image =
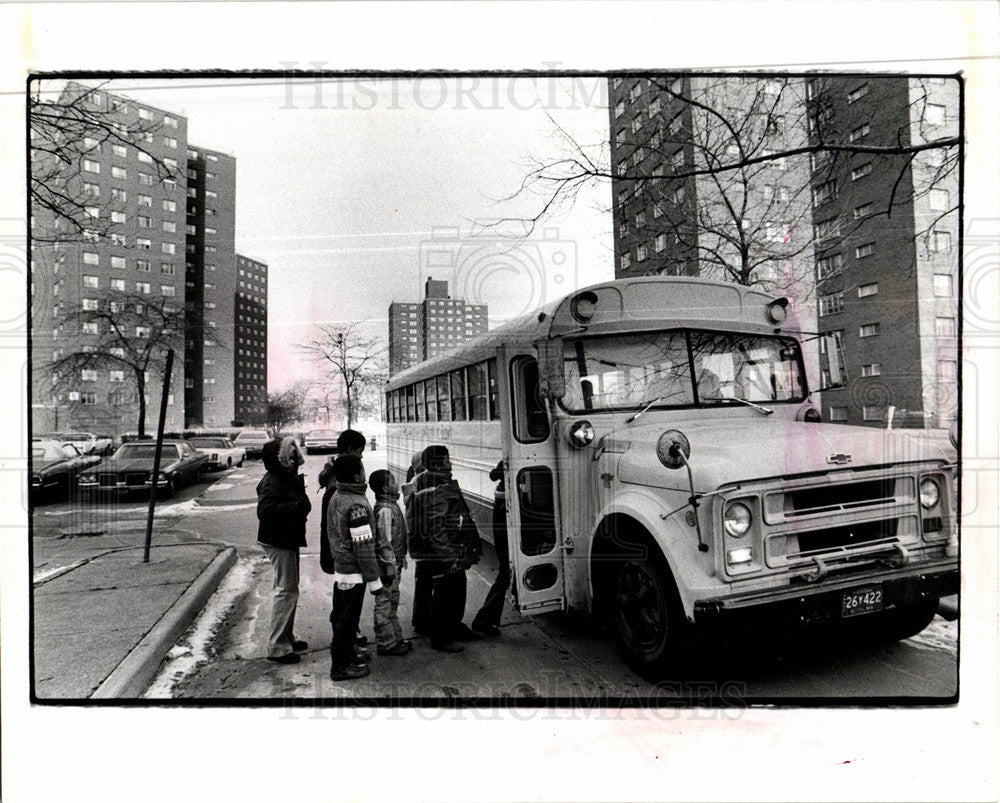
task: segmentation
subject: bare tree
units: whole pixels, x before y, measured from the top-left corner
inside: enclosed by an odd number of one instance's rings
[[[324,367],[329,378],[340,386],[344,398],[348,429],[363,410],[366,392],[375,387],[381,388],[386,375],[382,359],[385,349],[377,340],[369,338],[360,333],[354,323],[343,326],[317,325],[318,335],[297,347],[301,352]]]
[[[176,179],[178,170],[165,162],[151,145],[157,126],[154,122],[120,114],[116,99],[99,91],[103,84],[93,87],[53,80],[35,80],[30,86],[28,114],[31,164],[29,184],[32,240],[36,243],[64,243],[109,237],[115,228],[110,216],[104,212],[112,200],[95,193],[94,185],[88,180],[85,166],[90,154],[112,147],[135,148],[157,181]]]
[[[628,230],[649,232],[658,244],[640,272],[661,272],[691,262],[743,285],[766,283],[779,287],[798,282],[806,269],[811,275],[814,250],[818,258],[863,226],[888,219],[917,193],[925,192],[956,171],[960,133],[927,124],[927,92],[910,92],[910,120],[916,121],[920,136],[910,136],[911,125],[892,130],[880,129],[876,111],[862,124],[833,114],[832,84],[802,77],[676,76],[614,78],[623,95],[611,90],[612,147],[605,141],[584,144],[552,119],[559,154],[553,158],[533,159],[519,189],[507,201],[521,196],[540,196],[538,211],[526,219],[504,219],[498,224],[527,223],[529,230],[555,212],[574,202],[583,188],[611,181],[617,192],[613,201],[618,224],[624,214],[640,216]],[[859,214],[842,202],[825,225],[814,227],[813,210],[847,191],[836,182],[847,160],[861,156],[889,163],[899,176],[883,200]],[[913,162],[931,157],[938,169],[921,181],[906,181]],[[628,116],[622,112],[638,99],[645,114]]]
[[[178,349],[183,346],[184,311],[173,304],[171,299],[143,294],[111,291],[92,301],[90,305],[59,314],[64,332],[75,332],[78,336],[66,351],[59,349],[48,367],[55,380],[55,389],[77,394],[89,379],[97,380],[96,371],[110,371],[112,384],[132,385],[133,394],[111,392],[119,398],[109,399],[110,406],[135,403],[137,407],[137,430],[139,437],[145,436],[147,379],[150,368],[159,366],[169,348]],[[88,345],[78,345],[81,334],[88,334]]]

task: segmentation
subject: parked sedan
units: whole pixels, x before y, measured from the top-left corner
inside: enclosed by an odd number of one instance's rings
[[[335,452],[338,439],[341,433],[337,430],[329,429],[318,429],[309,432],[305,437],[305,446],[307,454],[312,454],[318,452]]]
[[[271,438],[264,430],[244,430],[237,435],[233,442],[235,446],[244,448],[247,457],[260,457],[262,452],[263,447]]]
[[[224,469],[232,467],[233,465],[242,466],[246,456],[246,451],[243,447],[235,445],[229,438],[212,436],[191,437],[186,441],[197,449],[206,453],[209,457],[207,468]]]
[[[83,455],[74,445],[50,440],[32,440],[32,469],[30,495],[33,502],[69,495],[76,489],[78,475],[82,470],[100,463],[100,458],[94,455]]]
[[[144,441],[123,444],[112,456],[95,468],[86,471],[79,476],[78,486],[83,490],[126,493],[137,491],[149,491],[153,486],[151,478],[155,452],[155,442]],[[160,468],[155,487],[170,498],[183,484],[195,481],[209,461],[209,455],[196,449],[183,440],[163,441]]]
[[[110,450],[112,444],[110,439],[98,436],[92,433],[82,432],[65,432],[57,435],[52,439],[72,444],[78,449],[81,454],[93,454],[100,455]]]

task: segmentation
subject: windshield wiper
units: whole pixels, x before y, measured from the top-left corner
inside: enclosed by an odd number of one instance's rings
[[[732,397],[698,397],[703,401],[709,401],[724,402],[733,401],[741,403],[758,411],[765,415],[770,415],[774,413],[774,410],[754,403],[739,397],[734,396]]]
[[[665,394],[653,399],[649,402],[639,411],[627,419],[626,422],[628,424],[632,423],[655,405],[665,400],[670,394]]]

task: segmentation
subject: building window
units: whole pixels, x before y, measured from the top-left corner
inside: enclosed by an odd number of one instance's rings
[[[175,159],[171,158],[164,158],[163,161],[166,166],[172,169],[177,169],[179,163]]]
[[[85,194],[91,197],[100,197],[100,187],[97,185],[92,183],[84,182],[83,185],[83,190]]]
[[[176,223],[172,221],[162,221],[162,231],[170,233],[176,233]]]
[[[654,243],[655,250],[658,252],[662,252],[666,249],[668,244],[667,240],[667,236],[664,232],[660,234],[656,235]]]
[[[833,238],[840,235],[840,223],[838,218],[833,219],[816,223],[814,229],[816,240],[823,240]]]
[[[112,188],[111,195],[113,201],[123,203],[127,202],[127,191],[117,188]],[[122,216],[120,222],[124,222],[124,213],[118,213]],[[114,221],[114,214],[112,214],[112,218]]]
[[[149,337],[150,331],[149,327],[137,326],[136,329],[136,337],[141,338],[145,338]]]
[[[880,363],[873,363],[871,364],[863,364],[861,373],[862,377],[869,377],[880,376],[882,372]]]
[[[619,101],[615,106],[615,118],[619,117],[624,114],[625,108],[625,101]]]
[[[109,371],[109,382],[124,382],[124,370],[113,369]]]
[[[927,104],[925,114],[925,120],[929,125],[936,126],[943,126],[947,121],[946,106],[935,104]]]
[[[205,227],[205,233],[211,235],[213,235],[217,233],[216,229],[212,227]]]
[[[639,244],[637,248],[637,260],[642,261],[646,259],[648,255],[647,250],[647,246],[644,244]]]
[[[170,263],[161,263],[161,275],[175,275],[175,266]]]
[[[176,200],[163,199],[162,205],[163,211],[172,212],[176,212],[177,206]]]
[[[166,297],[175,297],[176,293],[174,286],[170,285],[161,285],[161,296]]]
[[[140,185],[147,186],[153,186],[153,176],[147,173],[139,172],[138,177]]]
[[[176,138],[170,137],[163,137],[163,142],[164,146],[174,149],[178,148],[178,143]]]
[[[96,393],[92,392],[80,392],[80,398],[81,404],[89,406],[92,405],[96,405],[97,403]]]
[[[99,277],[94,275],[83,275],[82,280],[84,287],[89,288],[93,288],[95,289],[99,287]]]
[[[138,110],[139,117],[144,120],[149,121],[153,121],[153,114],[150,110],[140,107]]]
[[[950,203],[950,198],[948,190],[944,189],[931,189],[929,192],[929,203],[931,211],[947,211]]]
[[[817,263],[817,273],[820,280],[825,279],[840,273],[842,269],[842,255],[838,253],[818,260]]]
[[[151,284],[144,282],[136,282],[136,292],[143,294],[149,294],[151,291]]]
[[[839,313],[843,311],[844,292],[839,292],[819,297],[819,315],[822,316]]]
[[[151,228],[151,218],[147,216],[139,215],[137,218],[138,226],[141,228]]]
[[[98,303],[96,299],[87,298],[83,298],[81,301],[81,306],[82,310],[87,311],[96,311],[98,308]]]
[[[849,141],[853,143],[867,136],[870,132],[871,128],[869,124],[865,124],[852,130],[849,135]]]
[[[957,382],[957,362],[950,360],[938,360],[938,382]]]
[[[813,188],[813,203],[816,205],[821,205],[834,199],[837,195],[837,182],[835,178],[817,187]]]
[[[126,239],[125,235],[116,233],[112,233],[109,235],[111,240],[114,245],[122,246],[126,246]]]
[[[951,248],[951,236],[950,232],[944,232],[934,230],[929,237],[929,250],[933,252],[950,252]]]
[[[111,279],[111,289],[120,292],[125,292],[125,280],[121,279]]]
[[[851,173],[851,180],[857,180],[866,176],[872,172],[872,164],[870,162],[853,169]]]
[[[630,89],[629,97],[633,101],[637,100],[640,96],[642,92],[641,84],[637,81]]]
[[[861,219],[869,217],[873,213],[874,205],[871,203],[867,203],[853,209],[853,215],[854,219]]]
[[[867,406],[863,406],[863,420],[868,421],[885,421],[886,410],[885,406],[881,405]]]
[[[151,264],[149,260],[137,259],[136,264],[137,271],[144,272],[149,272],[150,270]]]
[[[127,180],[127,169],[122,167],[112,166],[112,178],[120,180]]]
[[[141,250],[151,250],[151,240],[143,238],[137,238],[136,243],[137,248]]]
[[[625,253],[620,256],[620,267],[622,271],[629,269],[631,265],[631,257],[630,253]]]
[[[934,274],[934,293],[935,297],[944,298],[952,298],[954,293],[952,276],[949,274]]]
[[[686,190],[684,186],[681,186],[674,189],[672,193],[673,202],[677,205],[683,204],[686,198]]]
[[[94,369],[81,369],[81,381],[97,381],[98,377],[97,371]]]
[[[878,283],[877,282],[864,284],[858,286],[858,297],[860,298],[874,295],[878,293]]]
[[[112,147],[113,155],[120,158],[127,158],[128,153],[126,147],[121,145],[113,144]]]
[[[96,173],[100,173],[100,163],[94,160],[84,159],[82,162],[83,169],[86,171]]]
[[[161,244],[161,252],[165,254],[174,255],[176,252],[176,245],[173,243],[169,243],[165,242]]]
[[[855,252],[855,257],[859,259],[871,256],[874,252],[874,242],[870,242],[856,247]]]
[[[99,334],[98,322],[84,322],[82,325],[82,332],[88,334]]]
[[[84,264],[96,265],[99,264],[99,256],[97,253],[87,252],[83,252],[83,260]]]
[[[178,126],[178,122],[177,118],[169,115],[165,115],[163,119],[163,125],[176,129]]]
[[[946,338],[954,338],[956,334],[955,319],[950,317],[937,317],[935,320],[935,333],[937,337]]]
[[[849,105],[864,97],[870,92],[869,84],[865,83],[847,94],[847,99]]]
[[[859,326],[859,338],[873,337],[879,335],[880,331],[880,323],[870,323]]]

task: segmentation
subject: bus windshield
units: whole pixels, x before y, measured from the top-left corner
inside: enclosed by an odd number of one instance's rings
[[[799,344],[792,338],[694,330],[674,330],[630,334],[572,341],[565,344],[564,359],[567,390],[560,404],[569,411],[577,413],[590,410],[631,410],[647,407],[723,406],[737,399],[753,402],[802,401],[807,394]]]

